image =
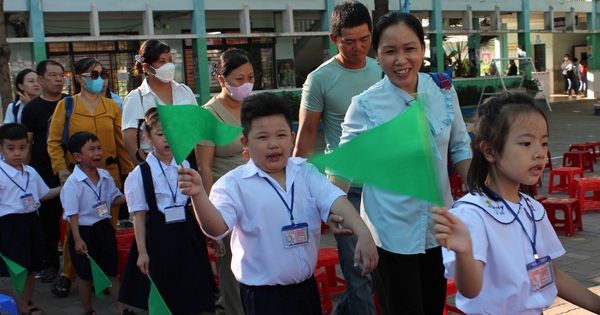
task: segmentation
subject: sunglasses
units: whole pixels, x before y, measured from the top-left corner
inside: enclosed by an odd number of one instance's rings
[[[84,76],[89,77],[93,80],[99,79],[97,78],[100,77],[103,79],[107,79],[109,75],[108,73],[109,72],[104,70],[99,72],[95,70],[88,73],[82,73],[81,76]]]

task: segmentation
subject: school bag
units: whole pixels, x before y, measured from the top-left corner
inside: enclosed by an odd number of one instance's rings
[[[12,113],[15,118],[15,121],[18,121],[18,117],[17,117],[19,110],[20,106],[24,106],[24,104],[22,104],[22,102],[17,101],[13,103]]]
[[[63,132],[61,140],[61,146],[66,152],[66,144],[68,139],[69,131],[68,133],[70,116],[71,116],[74,108],[74,98],[71,96],[66,96],[68,97],[64,97],[65,105],[65,120]],[[50,125],[52,121],[52,116],[48,121],[47,134],[47,139],[49,135]]]

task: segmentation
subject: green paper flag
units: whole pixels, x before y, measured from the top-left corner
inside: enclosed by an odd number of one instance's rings
[[[151,283],[150,288],[150,292],[148,300],[148,307],[149,315],[172,315],[171,311],[168,308],[166,304],[155,285],[152,279],[148,276]]]
[[[422,105],[414,103],[401,114],[384,124],[362,133],[327,155],[313,156],[310,162],[320,169],[327,167],[341,176],[353,179],[353,183],[366,183],[377,187],[381,189],[427,201],[442,206],[442,201],[435,168],[431,137]]]
[[[112,282],[110,280],[106,275],[100,268],[90,255],[86,255],[90,261],[91,268],[96,296],[101,299],[103,299],[106,297],[102,291],[112,286]]]
[[[27,279],[28,273],[27,269],[23,267],[15,262],[0,254],[0,256],[4,261],[6,265],[9,272],[12,283],[20,298],[23,298],[23,294],[22,294],[25,283]]]
[[[177,163],[182,163],[200,140],[210,140],[218,146],[224,146],[237,139],[242,128],[228,125],[220,121],[209,111],[197,105],[183,105],[169,106],[157,104],[157,109],[163,131]]]

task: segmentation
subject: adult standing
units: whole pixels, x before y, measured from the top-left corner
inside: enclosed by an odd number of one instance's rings
[[[451,78],[455,77],[454,76],[454,70],[452,64],[452,60],[449,58],[445,58],[444,61],[444,73],[445,73]]]
[[[140,86],[129,93],[123,101],[122,128],[124,144],[134,165],[138,165],[146,160],[146,156],[151,150],[150,144],[143,135],[138,134],[139,121],[143,120],[147,110],[156,106],[156,102],[162,105],[193,104],[198,105],[194,94],[189,87],[174,81],[175,69],[169,46],[164,41],[156,40],[148,40],[143,43],[135,57],[136,61],[131,74],[138,76],[144,74],[145,78]]]
[[[564,85],[564,90],[563,94],[567,95],[570,90],[571,90],[572,82],[571,78],[572,74],[572,67],[573,67],[569,54],[565,54],[562,62],[561,65],[562,72],[565,84]]]
[[[31,69],[24,69],[17,74],[14,82],[14,86],[16,93],[14,102],[10,103],[5,114],[4,124],[11,123],[21,123],[22,113],[23,109],[28,102],[38,96],[39,96],[41,88],[37,78],[37,73]]]
[[[588,63],[587,59],[585,60],[584,60],[580,63],[581,67],[581,72],[580,89],[580,95],[583,96],[587,96],[587,77],[588,67]]]
[[[581,67],[576,57],[575,56],[572,60],[572,73],[567,75],[570,77],[572,83],[567,95],[571,96],[573,91],[575,98],[579,93],[579,86],[580,84],[579,79],[581,75]]]
[[[251,93],[254,83],[254,76],[253,67],[249,57],[245,51],[237,49],[231,49],[222,53],[217,64],[212,72],[222,89],[220,93],[207,102],[204,106],[218,119],[224,123],[241,128],[240,117],[241,102]],[[243,154],[244,149],[240,141],[234,141],[224,146],[216,146],[213,142],[206,140],[200,142],[195,151],[198,168],[205,189],[208,195],[214,183],[227,172],[247,162]],[[216,255],[218,260],[221,303],[224,307],[227,314],[232,315],[245,314],[241,301],[239,283],[231,271],[231,236],[229,234],[221,240],[213,240]]]
[[[365,131],[383,124],[401,114],[416,99],[425,107],[432,137],[423,141],[432,142],[436,155],[435,164],[439,187],[446,205],[452,204],[447,168],[449,154],[461,178],[466,178],[471,158],[470,140],[461,114],[456,91],[441,89],[428,74],[418,72],[423,63],[425,48],[424,32],[421,23],[414,15],[407,13],[389,12],[378,20],[373,33],[373,44],[376,58],[386,76],[362,94],[353,98],[342,127],[340,146]],[[430,203],[387,191],[365,184],[361,206],[361,214],[378,245],[379,263],[374,274],[376,291],[380,303],[382,314],[442,314],[445,303],[446,282],[441,249],[435,239]]]
[[[77,94],[72,97],[72,112],[68,122],[66,120],[66,100],[59,101],[56,107],[50,127],[48,138],[48,151],[54,172],[59,176],[62,185],[70,175],[76,163],[72,155],[66,152],[62,143],[63,131],[68,129],[68,137],[80,131],[87,131],[97,136],[102,144],[102,159],[99,167],[108,171],[119,189],[123,190],[123,183],[121,178],[133,170],[133,165],[123,145],[121,129],[121,114],[117,103],[104,97],[101,91],[103,87],[107,83],[108,73],[102,69],[101,63],[93,58],[87,57],[81,59],[74,63],[73,67],[75,87]],[[51,290],[56,296],[66,296],[72,283],[76,280],[77,272],[71,262],[67,238],[64,243],[63,256],[63,270]],[[111,207],[111,225],[116,229],[119,207]],[[71,233],[69,228],[67,234]]]
[[[516,65],[514,60],[509,60],[509,69],[508,74],[509,76],[513,76],[518,75],[518,69]]]
[[[345,2],[337,5],[333,10],[331,18],[332,32],[330,36],[331,41],[337,46],[339,53],[321,65],[309,74],[303,87],[299,117],[298,137],[294,149],[293,156],[309,157],[313,152],[320,120],[322,120],[327,153],[338,147],[342,131],[341,126],[352,97],[364,91],[370,86],[381,79],[382,73],[375,60],[366,56],[371,44],[372,34],[372,22],[368,9],[359,2]],[[361,276],[362,268],[353,267],[354,250],[358,239],[353,236],[336,236],[341,268],[346,282],[346,290],[332,314],[375,314],[373,299],[373,283],[371,275]],[[357,210],[360,206],[362,187],[352,187],[348,192],[348,198]]]
[[[48,122],[51,118],[58,102],[65,96],[62,92],[64,85],[64,69],[61,64],[53,60],[44,60],[37,65],[37,80],[42,89],[41,95],[33,99],[25,105],[22,114],[22,122],[28,130],[28,141],[31,145],[29,163],[40,175],[50,189],[61,185],[59,178],[53,172],[50,158],[47,151],[47,144]],[[62,210],[61,199],[57,197],[42,202],[38,212],[44,231],[44,269],[38,275],[42,282],[49,283],[54,281],[60,268],[60,263],[58,251],[58,245],[60,237],[60,229]]]

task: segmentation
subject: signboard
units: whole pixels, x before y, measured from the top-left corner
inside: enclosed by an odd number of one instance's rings
[[[554,27],[565,27],[566,25],[566,17],[557,17],[559,18],[554,18]],[[579,16],[575,15],[575,25],[578,25],[578,17]]]

